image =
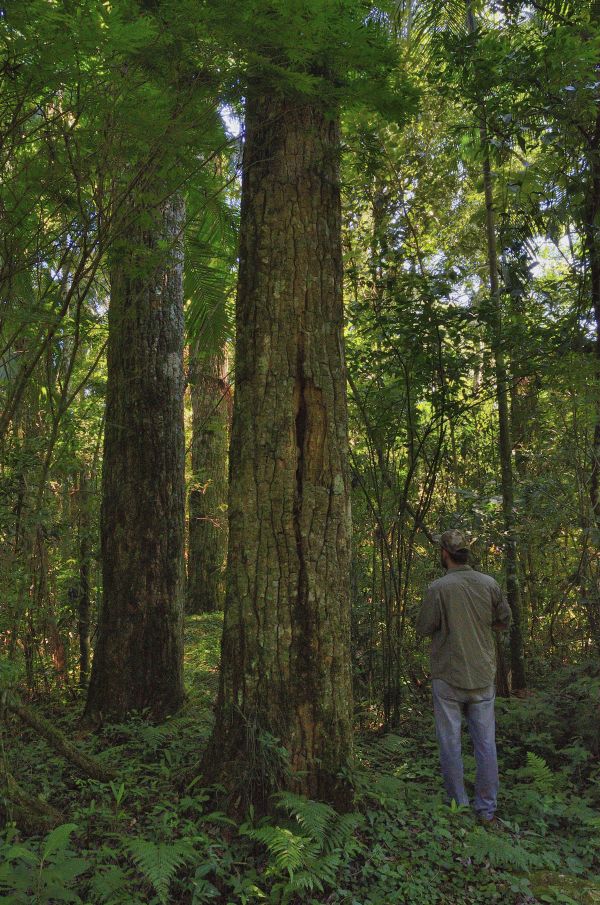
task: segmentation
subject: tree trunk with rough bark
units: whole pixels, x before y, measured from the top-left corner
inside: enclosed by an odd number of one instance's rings
[[[349,762],[352,733],[349,590],[351,525],[350,520],[341,261],[338,121],[314,103],[262,95],[251,86],[247,95],[237,316],[236,376],[230,466],[228,581],[224,622],[221,675],[214,731],[203,764],[205,778],[222,782],[229,791],[232,811],[252,802],[259,811],[268,807],[270,792],[285,786],[345,808],[350,802],[350,788],[338,774]]]
[[[192,483],[189,499],[189,530],[186,610],[190,614],[208,613],[222,610],[224,601],[224,569],[227,546],[227,468],[230,388],[227,379],[226,357],[224,351],[216,355],[200,357],[197,353],[190,352],[190,391],[192,407]]]
[[[176,710],[183,700],[182,655],[184,501],[183,364],[183,201],[175,196],[156,211],[143,204],[133,212],[129,239],[112,267],[109,319],[108,379],[102,486],[101,533],[103,598],[85,716],[91,721],[100,716],[121,719],[128,711],[148,708],[157,719]]]

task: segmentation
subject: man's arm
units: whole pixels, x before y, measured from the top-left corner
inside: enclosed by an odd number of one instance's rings
[[[432,635],[441,627],[441,620],[438,596],[428,588],[425,594],[421,608],[416,619],[415,628],[417,637],[421,638]]]
[[[496,584],[493,607],[492,626],[493,630],[499,632],[507,631],[510,627],[512,620],[512,615],[510,607],[499,586]]]

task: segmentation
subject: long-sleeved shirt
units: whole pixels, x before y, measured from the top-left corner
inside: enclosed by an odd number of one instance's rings
[[[430,657],[432,678],[439,678],[456,687],[467,689],[483,688],[494,683],[496,664],[493,630],[507,630],[512,619],[510,608],[497,582],[490,576],[465,565],[451,569],[442,577],[428,586],[416,623],[417,637],[432,637]]]

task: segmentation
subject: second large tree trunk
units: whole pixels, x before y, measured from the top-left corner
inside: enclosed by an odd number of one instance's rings
[[[184,205],[180,199],[172,199],[157,212],[142,206],[133,212],[131,233],[126,247],[112,269],[109,320],[108,378],[102,488],[101,537],[104,594],[86,709],[87,716],[94,719],[97,714],[119,719],[129,711],[148,708],[157,718],[175,710],[183,700],[182,661],[183,547],[184,525],[183,345],[182,236]]]
[[[230,465],[228,580],[222,651],[222,667],[215,728],[204,762],[205,777],[222,782],[232,794],[234,809],[251,802],[263,810],[272,791],[284,785],[343,806],[348,803],[348,786],[337,778],[351,752],[352,710],[349,632],[350,527],[341,262],[338,123],[316,105],[262,96],[251,88],[247,97],[237,318],[236,375]],[[291,775],[287,774],[280,746],[287,748]]]

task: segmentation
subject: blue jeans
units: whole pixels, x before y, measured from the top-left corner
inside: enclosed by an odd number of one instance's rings
[[[495,813],[499,783],[495,738],[495,718],[494,713],[495,689],[493,685],[480,689],[471,690],[456,688],[439,678],[432,681],[435,723],[440,755],[441,772],[448,801],[455,800],[458,805],[469,805],[469,800],[464,788],[461,742],[462,714],[465,714],[474,749],[476,769],[474,810],[485,819],[491,819]]]

